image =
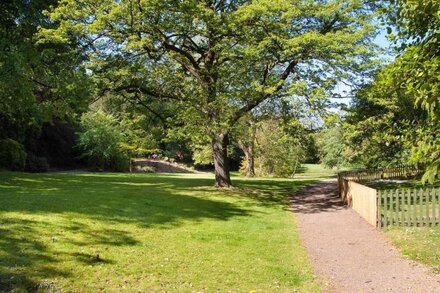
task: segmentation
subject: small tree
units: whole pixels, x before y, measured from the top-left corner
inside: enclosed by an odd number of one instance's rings
[[[343,135],[344,133],[342,127],[338,126],[333,126],[331,127],[322,129],[317,135],[317,143],[320,160],[322,164],[329,168],[339,168],[343,166],[346,162],[344,158],[344,154],[345,144]]]
[[[236,125],[234,129],[233,136],[237,143],[239,148],[241,149],[244,154],[244,158],[241,164],[241,169],[246,177],[253,177],[256,175],[255,170],[255,149],[257,129],[257,122],[255,117],[251,113],[241,119]]]
[[[98,167],[102,170],[122,170],[127,167],[128,157],[126,151],[121,148],[121,144],[126,141],[119,123],[116,118],[101,111],[95,112],[88,112],[82,115],[81,120],[81,126],[83,130],[79,135],[79,145],[84,151],[84,156],[95,162]]]
[[[133,157],[140,157],[151,154],[161,152],[158,148],[158,144],[156,140],[153,135],[146,128],[149,126],[144,124],[144,115],[131,115],[123,114],[121,120],[120,127],[124,137],[123,141],[119,143],[119,147],[126,153],[128,157],[129,167],[130,172],[132,172],[132,161]]]
[[[260,123],[256,133],[255,168],[257,175],[272,175],[286,177],[293,177],[305,157],[305,151],[303,143],[303,137],[300,124],[294,120],[284,124],[277,120],[268,120]]]

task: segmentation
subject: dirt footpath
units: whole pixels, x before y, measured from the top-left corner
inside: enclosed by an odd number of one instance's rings
[[[400,253],[393,247],[382,233],[370,225],[354,211],[344,206],[337,195],[337,181],[327,181],[310,186],[293,196],[291,200],[292,208],[298,220],[301,239],[307,250],[312,262],[316,274],[320,280],[324,292],[440,292],[440,278],[432,273],[429,268],[401,257]]]

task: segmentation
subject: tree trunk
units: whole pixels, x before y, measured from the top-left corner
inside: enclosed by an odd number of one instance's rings
[[[214,162],[215,170],[215,186],[219,188],[229,187],[232,185],[230,177],[229,160],[227,154],[227,147],[229,143],[228,134],[223,133],[212,140],[212,145]]]
[[[244,152],[245,158],[245,176],[248,177],[253,177],[255,176],[254,159],[254,155],[253,151],[254,147],[254,143],[252,141],[248,144],[240,142],[239,141],[239,146],[242,151]]]

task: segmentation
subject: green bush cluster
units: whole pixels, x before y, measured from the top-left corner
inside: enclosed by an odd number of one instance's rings
[[[100,171],[128,171],[131,158],[160,152],[157,143],[152,135],[146,130],[142,116],[119,115],[115,115],[100,110],[96,111],[90,111],[82,115],[80,123],[82,130],[79,134],[79,145],[85,157]]]
[[[122,171],[126,170],[128,167],[129,158],[126,152],[123,151],[120,146],[124,141],[124,135],[118,121],[111,115],[101,111],[85,113],[81,118],[81,125],[84,131],[79,134],[79,144],[83,151],[84,156],[88,158],[99,170]]]
[[[20,171],[24,170],[26,162],[26,153],[24,149],[23,145],[16,141],[8,138],[9,139],[4,139],[0,140],[0,168],[4,168],[10,170],[16,171]]]

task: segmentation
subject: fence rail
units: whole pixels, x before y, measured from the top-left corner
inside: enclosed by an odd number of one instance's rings
[[[367,170],[343,172],[338,175],[340,195],[345,202],[367,220],[371,225],[381,228],[393,225],[402,226],[440,226],[440,188],[412,189],[406,189],[378,190],[368,187],[362,184],[371,181],[381,179],[411,179],[423,174],[424,170],[422,168],[411,166],[406,166],[379,170]]]
[[[385,227],[393,225],[400,226],[435,226],[440,225],[440,188],[429,188],[427,189],[402,189],[379,191],[378,194],[378,227]]]
[[[403,179],[412,178],[423,174],[425,169],[417,166],[400,166],[402,167],[397,167],[382,169],[375,169],[359,170],[342,172],[338,174],[338,180],[348,180],[358,182],[366,182],[381,179],[395,179],[399,178]]]

